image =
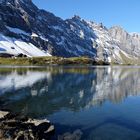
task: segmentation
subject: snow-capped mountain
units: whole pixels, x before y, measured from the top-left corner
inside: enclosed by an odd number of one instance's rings
[[[78,16],[75,16],[70,19],[64,20],[44,10],[40,10],[33,4],[31,0],[0,0],[0,53],[8,53],[16,55],[20,53],[24,54],[28,56],[51,56],[49,55],[56,56],[66,57],[81,56],[89,56],[89,57],[101,60],[108,62],[123,63],[131,63],[135,60],[136,63],[140,55],[140,35],[136,33],[130,34],[120,27],[116,26],[111,28],[112,29],[107,29],[102,23],[98,24],[93,22],[82,19]]]

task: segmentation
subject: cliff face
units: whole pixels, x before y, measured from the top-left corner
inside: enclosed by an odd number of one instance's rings
[[[120,48],[126,52],[127,53],[137,57],[140,56],[140,35],[136,33],[130,33],[132,34],[127,33],[124,29],[118,26],[114,26],[116,27],[112,27],[109,31],[111,35],[114,39],[117,39],[120,43]]]
[[[102,23],[98,24],[93,22],[89,22],[82,19],[78,16],[74,16],[74,17],[70,19],[64,20],[44,10],[40,10],[33,4],[31,0],[0,0],[0,49],[0,53],[4,53],[2,51],[4,48],[7,53],[13,53],[14,55],[20,53],[26,54],[28,56],[36,56],[37,52],[33,54],[30,50],[33,46],[41,51],[37,56],[42,56],[49,55],[65,57],[82,56],[88,56],[96,59],[100,59],[109,62],[123,63],[127,63],[127,60],[131,61],[135,58],[136,60],[139,56],[140,49],[139,45],[140,41],[140,36],[136,34],[131,35],[119,27],[112,27],[111,29],[107,29]],[[12,42],[13,43],[7,46],[8,42]],[[22,45],[20,44],[22,40]],[[6,43],[1,42],[5,41]]]

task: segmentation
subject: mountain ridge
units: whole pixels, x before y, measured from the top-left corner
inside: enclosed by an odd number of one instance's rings
[[[3,38],[7,39],[7,43],[12,42],[9,46],[7,53],[11,53],[14,51],[10,48],[13,47],[15,52],[14,55],[21,53],[26,55],[30,57],[37,56],[51,56],[68,57],[72,57],[87,56],[91,58],[105,61],[111,63],[111,62],[120,64],[129,63],[133,63],[133,60],[138,60],[140,56],[140,36],[136,33],[131,35],[122,28],[118,26],[113,27],[108,29],[101,23],[97,24],[97,23],[85,20],[76,15],[69,19],[64,20],[47,11],[40,9],[35,6],[31,0],[0,0],[0,39],[0,50],[5,49],[5,45],[3,42]],[[27,49],[32,47],[33,45],[34,47],[32,50],[38,49],[42,52],[36,56],[37,52],[33,54]],[[21,44],[21,40],[25,45],[26,43],[26,48]],[[18,40],[18,44],[16,43]]]

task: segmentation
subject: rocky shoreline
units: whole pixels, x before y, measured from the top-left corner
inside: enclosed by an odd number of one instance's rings
[[[50,140],[54,134],[55,129],[54,128],[54,127],[49,121],[45,119],[46,120],[40,120],[32,119],[27,117],[21,116],[17,114],[13,114],[9,112],[4,111],[0,111],[0,140]]]

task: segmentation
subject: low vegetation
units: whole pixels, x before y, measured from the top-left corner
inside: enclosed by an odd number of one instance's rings
[[[102,61],[95,62],[95,60],[90,58],[84,57],[74,57],[70,58],[54,57],[34,57],[32,58],[0,58],[0,65],[25,65],[23,66],[30,65],[40,66],[53,65],[106,65],[108,64]]]

